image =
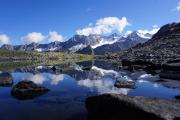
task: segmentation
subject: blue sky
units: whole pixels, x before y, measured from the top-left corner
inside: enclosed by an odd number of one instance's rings
[[[108,17],[115,17],[121,20],[124,16],[130,24],[123,28],[122,34],[128,30],[137,30],[141,29],[146,30],[151,30],[154,25],[162,26],[162,25],[173,22],[180,22],[180,7],[178,10],[178,4],[180,0],[0,0],[0,34],[8,36],[10,44],[23,44],[23,40],[28,38],[28,34],[33,33],[31,32],[41,33],[40,38],[40,43],[45,43],[49,42],[48,37],[50,31],[54,32],[55,38],[64,37],[64,41],[71,37],[75,34],[77,30],[82,29],[86,27],[91,23],[95,26],[97,20],[102,19]],[[0,38],[1,41],[5,36]],[[60,34],[63,36],[58,36]]]

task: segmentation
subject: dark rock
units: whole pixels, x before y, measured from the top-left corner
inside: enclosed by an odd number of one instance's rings
[[[51,69],[53,72],[62,72],[62,70],[60,66],[58,65],[53,66]]]
[[[10,73],[0,73],[0,86],[11,86],[13,83],[13,81],[12,77]]]
[[[180,103],[179,101],[175,101],[163,100],[154,98],[136,97],[122,95],[112,94],[106,94],[102,95],[93,97],[90,97],[86,99],[86,107],[88,111],[88,119],[91,120],[134,120],[132,119],[141,120],[171,120],[178,119],[179,116],[180,118]]]
[[[11,93],[15,98],[23,100],[30,99],[32,99],[38,96],[42,95],[50,90],[42,86],[38,85],[31,81],[23,80],[25,81],[22,81],[15,85],[12,90]]]
[[[116,80],[116,81],[114,85],[115,87],[120,88],[135,88],[135,82],[131,81],[121,80]]]
[[[132,61],[127,59],[122,59],[121,64],[122,62],[122,66],[128,66],[132,64]]]
[[[54,65],[51,69],[51,70],[56,71],[56,67]]]
[[[92,69],[89,67],[83,67],[82,70],[87,70],[88,71]]]
[[[160,79],[161,80],[157,80],[154,82],[168,82],[166,80]]]
[[[162,78],[169,79],[180,80],[180,72],[176,72],[170,71],[168,72],[163,72],[159,73],[159,77]]]
[[[180,71],[180,63],[169,63],[162,65],[163,70],[168,71],[170,70],[175,71]]]
[[[175,98],[179,100],[180,100],[180,95],[176,95]]]

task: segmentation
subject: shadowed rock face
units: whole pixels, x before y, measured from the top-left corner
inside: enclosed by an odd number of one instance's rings
[[[42,86],[35,84],[34,82],[25,80],[26,81],[22,81],[18,83],[18,84],[14,86],[11,92],[11,93],[15,98],[23,100],[32,99],[38,96],[42,95],[50,90]]]
[[[10,86],[14,83],[13,82],[11,74],[7,73],[0,73],[0,86]]]
[[[130,120],[134,119],[141,120],[178,120],[180,116],[180,102],[176,101],[171,101],[165,100],[140,97],[134,97],[122,95],[110,94],[106,94],[102,95],[93,97],[90,97],[86,99],[86,107],[88,111],[88,119],[91,120]]]

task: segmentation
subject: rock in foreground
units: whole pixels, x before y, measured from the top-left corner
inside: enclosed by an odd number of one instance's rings
[[[14,83],[13,82],[11,74],[7,73],[0,73],[0,86],[10,86]]]
[[[176,95],[175,98],[178,100],[180,100],[180,95]]]
[[[14,97],[18,99],[24,100],[29,99],[33,99],[33,98],[41,95],[49,91],[50,90],[42,86],[35,84],[34,82],[25,80],[26,81],[22,81],[18,83],[18,84],[13,87],[12,92],[11,92]]]
[[[135,119],[140,120],[179,120],[180,118],[180,102],[176,101],[171,101],[152,98],[136,97],[122,95],[112,94],[106,94],[102,95],[93,97],[90,97],[86,99],[86,107],[88,111],[88,119],[91,120],[131,120]]]

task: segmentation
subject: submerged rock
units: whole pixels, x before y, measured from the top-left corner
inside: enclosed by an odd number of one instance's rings
[[[11,92],[11,93],[15,98],[24,100],[29,99],[33,99],[33,98],[41,95],[49,91],[50,90],[42,86],[38,85],[31,81],[25,80],[18,83],[18,84],[14,86]]]
[[[11,86],[13,83],[13,81],[12,77],[10,73],[0,73],[0,86]]]
[[[102,95],[93,97],[90,97],[86,99],[86,107],[88,111],[88,119],[91,120],[131,120],[135,119],[140,120],[175,120],[179,119],[180,115],[180,102],[178,101],[172,101],[164,100],[153,98],[138,97],[136,96],[132,97],[132,96],[119,95],[115,94],[106,94]]]
[[[135,82],[131,81],[123,80],[117,80],[114,85],[115,87],[120,88],[135,88]]]
[[[162,78],[169,79],[180,80],[180,72],[176,72],[170,71],[168,72],[163,72],[159,73],[159,77]]]

